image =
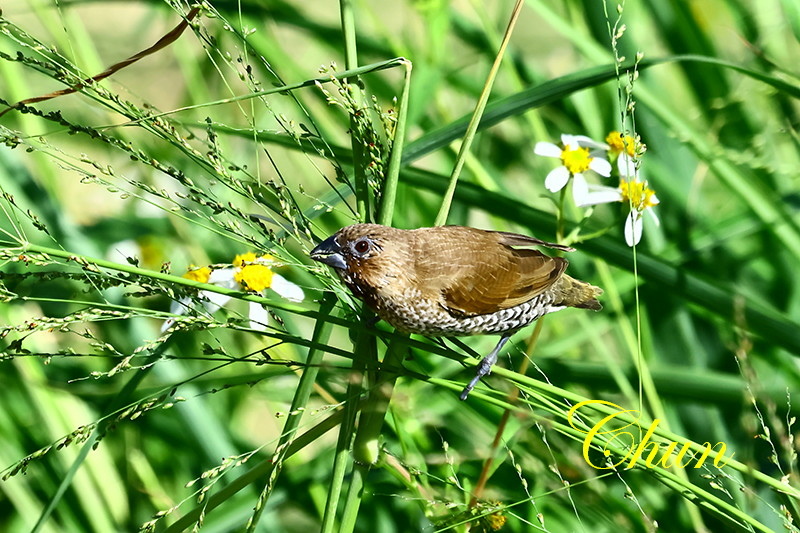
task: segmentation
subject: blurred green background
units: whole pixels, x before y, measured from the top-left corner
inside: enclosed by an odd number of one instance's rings
[[[794,0],[603,3],[599,1],[525,2],[458,185],[448,222],[556,239],[559,196],[544,189],[544,178],[557,162],[533,154],[536,141],[557,142],[562,132],[602,139],[612,130],[628,129],[647,145],[641,172],[658,195],[660,227],[648,222],[636,252],[623,241],[624,206],[603,205],[587,212],[565,201],[562,215],[577,252],[570,254],[570,274],[606,289],[600,314],[566,310],[515,336],[498,365],[514,371],[529,356],[536,383],[497,370],[467,403],[456,394],[474,372],[458,361],[487,353],[497,338],[477,337],[444,344],[416,337],[408,344],[381,324],[366,335],[355,302],[327,271],[306,256],[317,241],[358,220],[353,193],[359,179],[380,196],[389,153],[403,74],[399,65],[359,77],[367,105],[354,120],[349,97],[335,83],[251,96],[346,69],[345,35],[355,40],[359,66],[405,56],[413,65],[393,226],[408,228],[433,225],[469,118],[479,98],[511,13],[512,2],[285,2],[204,2],[190,28],[173,42],[78,93],[24,106],[0,117],[0,471],[0,531],[136,531],[162,510],[154,530],[189,531],[206,503],[202,531],[243,531],[262,493],[266,503],[252,531],[314,531],[320,529],[328,500],[335,500],[334,456],[349,456],[338,425],[363,394],[347,396],[355,340],[370,337],[381,358],[390,341],[402,346],[403,365],[380,437],[386,455],[366,476],[354,526],[341,506],[326,530],[393,531],[489,530],[504,518],[503,531],[797,531],[798,509],[797,476],[800,297],[796,273],[800,259],[799,8]],[[13,1],[3,3],[0,21],[0,99],[7,105],[71,86],[151,46],[174,28],[191,7],[181,2]],[[568,430],[566,411],[581,399],[604,400],[643,412],[643,427],[656,417],[680,441],[724,443],[743,468],[594,470],[584,460],[582,436]],[[252,331],[242,295],[213,315],[199,313],[174,334],[160,334],[172,301],[195,293],[178,279],[190,265],[222,264],[247,251],[275,254],[284,265],[275,271],[304,288],[306,300],[295,306],[268,292],[269,329]],[[293,417],[310,436],[273,466],[300,376],[318,369],[311,397]],[[333,310],[315,314],[327,288],[337,296]],[[634,83],[615,67],[631,63],[642,53]],[[520,404],[508,399],[512,378],[524,392]],[[319,364],[305,365],[311,351],[324,356]]]

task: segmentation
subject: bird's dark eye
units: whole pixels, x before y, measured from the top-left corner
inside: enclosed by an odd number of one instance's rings
[[[367,253],[370,249],[370,245],[369,240],[363,239],[358,241],[354,245],[354,249],[357,253],[362,254]]]

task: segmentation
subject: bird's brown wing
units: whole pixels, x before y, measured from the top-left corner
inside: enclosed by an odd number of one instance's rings
[[[526,302],[547,289],[558,279],[567,267],[568,262],[562,258],[553,258],[534,250],[514,248],[510,246],[525,246],[538,245],[541,241],[519,235],[485,231],[461,227],[441,227],[417,240],[419,249],[416,254],[416,271],[420,281],[426,288],[429,295],[437,292],[441,294],[442,304],[453,313],[467,316],[491,313]]]
[[[510,246],[518,246],[522,247],[529,246],[543,246],[569,252],[575,251],[575,249],[568,246],[540,240],[533,237],[523,235],[514,233],[495,231],[489,232],[490,233],[498,235],[501,243]]]

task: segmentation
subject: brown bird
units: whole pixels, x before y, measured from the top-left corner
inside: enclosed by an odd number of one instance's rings
[[[491,353],[480,362],[477,374],[465,388],[460,397],[463,401],[482,377],[489,374],[501,348],[514,333],[543,315],[569,307],[598,310],[602,307],[596,298],[602,293],[601,289],[566,275],[567,259],[551,257],[527,247],[544,246],[570,252],[572,248],[517,234],[458,226],[445,226],[404,230],[373,224],[357,224],[343,228],[311,250],[311,258],[331,266],[355,296],[361,299],[383,319],[400,331],[431,336],[455,336],[481,334],[502,334],[501,339]]]

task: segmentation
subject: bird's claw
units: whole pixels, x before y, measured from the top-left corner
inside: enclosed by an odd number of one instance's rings
[[[459,397],[462,401],[466,400],[469,394],[483,377],[489,375],[492,367],[497,361],[499,352],[511,336],[511,334],[504,334],[491,352],[481,360],[478,366],[476,375],[463,390]]]
[[[477,374],[462,391],[459,397],[461,401],[465,401],[470,393],[474,388],[477,383],[478,383],[482,376],[479,374]]]

